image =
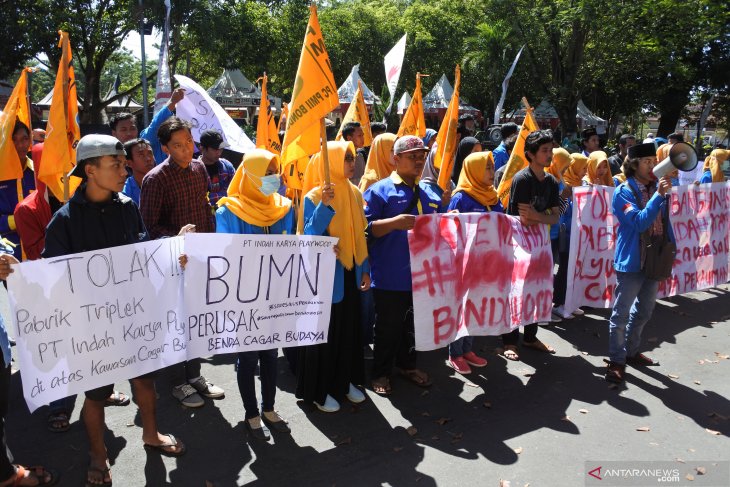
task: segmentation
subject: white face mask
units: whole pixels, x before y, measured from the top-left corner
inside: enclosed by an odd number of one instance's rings
[[[258,179],[261,184],[260,188],[259,188],[263,195],[269,196],[275,193],[279,190],[280,186],[280,179],[279,175],[275,174],[259,177],[249,172],[246,172],[247,175],[253,179]]]

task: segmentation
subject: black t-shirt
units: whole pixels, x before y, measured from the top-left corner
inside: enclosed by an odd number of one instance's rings
[[[544,178],[541,182],[528,166],[516,174],[512,181],[507,214],[517,216],[519,216],[518,203],[528,203],[532,205],[536,211],[541,213],[550,208],[560,206],[559,189],[558,183],[554,177],[546,172]]]

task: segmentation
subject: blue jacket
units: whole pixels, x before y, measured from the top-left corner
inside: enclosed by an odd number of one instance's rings
[[[325,206],[321,202],[315,207],[314,203],[308,198],[304,198],[304,235],[328,236],[327,228],[335,213],[334,209],[330,206]],[[340,302],[344,297],[344,273],[345,269],[338,259],[336,263],[333,290],[333,296],[332,300],[333,304]],[[361,265],[355,264],[356,278],[356,285],[359,286],[362,280],[363,273],[369,273],[369,263],[367,258]]]
[[[462,213],[476,213],[493,212],[504,213],[504,209],[498,199],[497,204],[491,207],[486,207],[477,201],[464,191],[460,191],[453,195],[448,206],[448,211],[456,210]]]
[[[3,360],[0,364],[6,368],[10,365],[11,359],[11,353],[8,333],[7,332],[5,322],[1,314],[0,315],[0,349],[2,352]],[[0,240],[0,254],[13,254],[13,249]]]
[[[171,112],[166,104],[153,118],[148,127],[147,127],[140,132],[139,137],[143,138],[150,142],[150,145],[153,151],[156,166],[161,163],[168,157],[162,150],[157,134],[160,125],[174,114]]]
[[[709,169],[704,171],[699,182],[702,184],[708,183],[712,183],[712,174],[710,170]]]
[[[29,194],[35,189],[35,177],[32,162],[29,158],[26,158],[26,164],[24,168],[22,178],[10,180],[0,181],[0,235],[16,245],[12,253],[19,261],[23,259],[22,249],[19,236],[16,230],[16,225],[11,223],[14,219],[14,212],[17,205]]]
[[[288,213],[282,218],[269,227],[262,227],[250,224],[241,219],[226,207],[222,205],[216,212],[216,233],[245,234],[295,234],[294,215],[293,206]]]
[[[648,201],[645,208],[641,209],[634,192],[640,196],[640,190],[635,179],[632,177],[615,189],[612,204],[613,212],[619,222],[618,226],[614,262],[614,269],[619,272],[638,272],[642,271],[641,254],[641,233],[648,230],[659,214],[667,209],[666,198],[655,192]],[[674,235],[670,223],[665,229],[668,233],[670,240],[674,241]]]

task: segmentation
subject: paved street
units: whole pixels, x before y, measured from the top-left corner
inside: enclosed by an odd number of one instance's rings
[[[205,486],[207,480],[211,485],[320,486],[499,486],[501,478],[512,486],[583,486],[589,469],[611,460],[671,461],[680,470],[682,485],[701,485],[697,467],[705,468],[707,477],[718,473],[712,462],[730,460],[730,380],[730,285],[660,301],[643,335],[648,354],[662,363],[660,367],[640,370],[630,369],[627,386],[613,389],[603,379],[608,310],[587,310],[586,316],[539,330],[539,336],[559,351],[554,357],[523,349],[521,362],[508,362],[494,352],[499,343],[496,337],[478,337],[475,344],[489,361],[488,367],[463,378],[444,365],[446,350],[421,354],[421,365],[432,374],[434,385],[428,392],[400,379],[393,380],[394,395],[385,399],[368,392],[369,400],[359,407],[345,405],[339,413],[327,415],[296,402],[293,393],[295,381],[281,355],[276,409],[291,422],[292,436],[275,435],[269,444],[250,439],[243,425],[243,410],[236,384],[232,356],[219,356],[203,363],[203,375],[226,390],[227,396],[196,410],[182,408],[171,398],[165,377],[158,379],[160,429],[182,438],[188,445],[188,454],[177,461],[144,451],[136,407],[107,408],[107,439],[115,486]],[[8,426],[9,445],[17,461],[27,465],[42,464],[58,469],[63,476],[60,486],[78,486],[84,483],[87,459],[85,431],[78,419],[82,401],[77,401],[70,431],[62,434],[47,432],[45,407],[30,416],[22,397],[19,372],[14,370]],[[128,382],[116,386],[129,394]]]

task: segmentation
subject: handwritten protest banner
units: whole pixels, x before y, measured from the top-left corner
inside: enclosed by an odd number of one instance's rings
[[[335,264],[334,246],[338,239],[328,237],[273,235],[190,234],[186,236],[185,247],[188,260],[185,273],[184,302],[187,319],[185,326],[188,342],[188,355],[196,356],[326,343],[330,316]]]
[[[727,282],[730,274],[730,182],[680,186],[672,189],[669,210],[669,219],[676,239],[677,253],[671,277],[659,284],[658,297],[665,297],[713,287]],[[601,308],[612,307],[616,281],[613,261],[618,223],[612,212],[611,205],[614,188],[593,186],[575,189],[572,221],[567,292],[565,307],[568,312],[582,306]]]
[[[133,377],[185,360],[184,329],[179,327],[180,322],[177,309],[182,283],[182,272],[178,263],[183,241],[178,237],[23,263],[14,267],[14,271],[8,278],[8,290],[14,324],[24,395],[31,411],[54,400]]]
[[[465,335],[501,335],[522,325],[549,320],[552,308],[552,259],[550,239],[545,225],[523,226],[517,218],[497,213],[467,214],[435,214],[417,217],[415,227],[408,233],[412,274],[416,349],[424,351],[440,348]]]

